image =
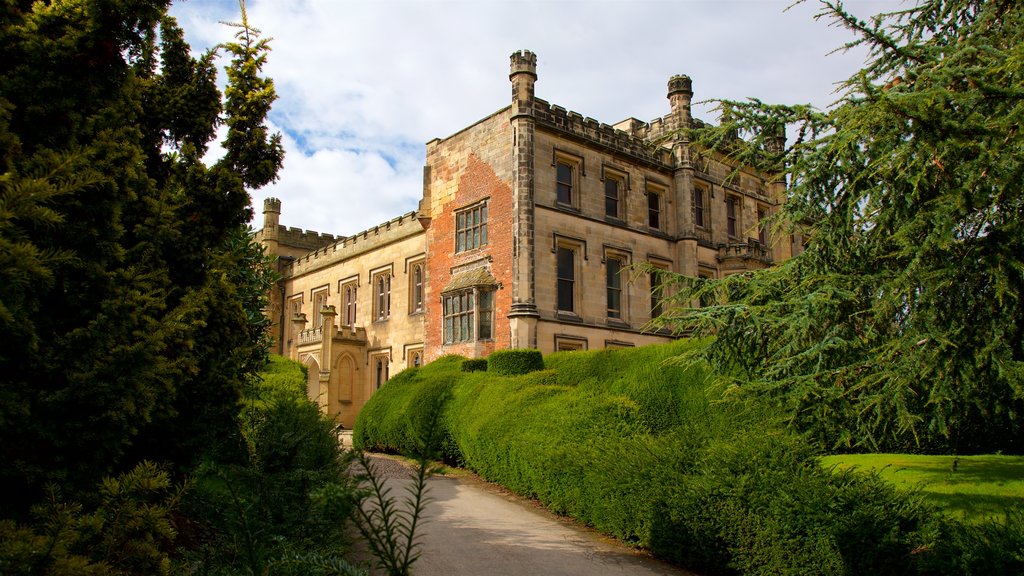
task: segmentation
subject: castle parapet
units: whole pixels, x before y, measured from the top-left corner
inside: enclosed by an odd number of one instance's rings
[[[534,101],[534,114],[539,124],[576,137],[605,148],[666,169],[671,169],[671,156],[668,151],[652,145],[643,139],[612,126],[567,110],[557,105],[553,105],[537,97]]]
[[[409,212],[391,220],[347,237],[342,237],[334,243],[321,247],[293,261],[283,273],[287,276],[294,275],[313,270],[350,258],[368,251],[419,233],[423,234],[423,229],[417,218],[416,212]]]

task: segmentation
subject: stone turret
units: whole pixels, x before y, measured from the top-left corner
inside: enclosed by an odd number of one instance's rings
[[[264,220],[261,240],[266,247],[269,254],[278,254],[280,240],[279,225],[281,210],[281,201],[276,198],[270,197],[265,199],[263,212]]]
[[[263,212],[264,216],[264,230],[276,230],[279,225],[281,210],[281,201],[276,198],[270,197],[265,199]]]
[[[692,119],[691,110],[691,103],[693,94],[692,87],[692,80],[687,75],[676,75],[671,77],[668,83],[668,98],[670,102],[672,114],[675,118],[679,127],[689,125]]]
[[[534,86],[537,79],[537,56],[529,50],[522,50],[513,53],[510,58],[510,73],[509,77],[512,83],[513,91],[513,102],[520,103],[520,109],[513,111],[517,114],[527,112],[526,105],[532,106],[534,98]]]
[[[537,57],[532,51],[522,50],[513,53],[510,58],[510,79],[512,86],[511,122],[514,138],[512,161],[513,228],[512,302],[508,315],[510,326],[512,348],[537,348],[537,320],[539,316],[535,299],[534,226],[534,169],[536,116],[534,92],[534,86],[537,79]]]

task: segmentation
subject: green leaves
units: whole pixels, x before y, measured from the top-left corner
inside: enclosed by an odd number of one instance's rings
[[[175,473],[189,467],[204,453],[237,437],[241,390],[265,359],[267,339],[261,309],[273,278],[261,250],[249,237],[250,202],[246,186],[271,182],[280,166],[280,145],[275,149],[263,123],[273,98],[272,83],[258,75],[268,47],[266,41],[248,44],[232,61],[246,75],[229,74],[228,89],[248,102],[248,106],[228,105],[224,119],[212,52],[193,58],[177,23],[166,14],[168,2],[125,0],[71,0],[6,11],[0,25],[0,181],[0,453],[0,479],[6,487],[0,509],[24,515],[46,482],[58,482],[73,498],[92,491],[99,479],[146,459],[169,463]],[[200,160],[221,121],[232,124],[228,159],[208,168]]]
[[[719,365],[742,367],[750,380],[749,390],[782,398],[791,406],[795,424],[833,447],[946,450],[1024,450],[1021,385],[1024,247],[1021,115],[1024,110],[1024,78],[1006,62],[1021,62],[1024,11],[1015,4],[934,0],[862,23],[836,3],[823,2],[822,16],[849,28],[856,38],[849,44],[868,46],[873,56],[862,71],[842,84],[842,100],[825,113],[798,106],[769,106],[758,101],[722,103],[731,111],[729,124],[695,132],[696,141],[748,164],[775,170],[790,184],[785,214],[790,226],[809,227],[812,240],[805,253],[770,270],[708,283],[671,278],[682,287],[663,322],[681,330],[717,336],[708,353]],[[796,137],[780,154],[767,139],[782,124],[796,129]],[[713,295],[718,306],[694,310],[688,302]],[[725,133],[752,135],[748,141],[722,140]]]

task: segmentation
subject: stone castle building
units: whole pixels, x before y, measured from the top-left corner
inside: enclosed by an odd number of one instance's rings
[[[394,373],[450,353],[479,358],[503,348],[535,348],[544,352],[644,345],[668,340],[671,336],[643,329],[660,308],[650,277],[633,275],[627,267],[640,262],[694,277],[716,277],[765,266],[791,256],[802,245],[799,236],[774,237],[762,224],[783,199],[784,185],[747,167],[740,170],[686,140],[678,129],[700,122],[691,117],[692,85],[688,76],[673,76],[668,83],[669,114],[648,123],[631,118],[610,126],[536,98],[537,70],[535,54],[524,50],[511,55],[512,104],[448,137],[427,142],[423,195],[417,210],[351,236],[334,236],[280,226],[281,201],[272,198],[265,201],[263,228],[256,235],[275,256],[283,277],[269,307],[279,352],[309,366],[308,393],[349,428],[365,401]]]

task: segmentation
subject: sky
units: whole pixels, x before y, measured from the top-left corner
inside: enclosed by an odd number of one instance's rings
[[[815,16],[822,7],[814,0],[792,6],[788,0],[246,0],[249,23],[272,41],[265,73],[273,79],[278,96],[269,117],[270,128],[281,133],[287,154],[277,182],[252,192],[256,227],[261,227],[263,200],[270,195],[282,199],[282,225],[348,236],[418,208],[427,141],[448,136],[510,104],[509,55],[525,48],[538,54],[537,97],[608,124],[632,117],[647,121],[668,114],[667,81],[675,73],[692,77],[694,100],[756,98],[769,103],[810,103],[824,110],[836,100],[835,86],[862,67],[866,51],[835,52],[854,37],[847,31]],[[195,53],[231,40],[234,30],[223,23],[241,19],[237,0],[176,0],[172,9]],[[845,7],[861,18],[903,6],[899,0],[846,0]],[[716,121],[709,103],[695,106],[695,117]]]

